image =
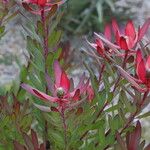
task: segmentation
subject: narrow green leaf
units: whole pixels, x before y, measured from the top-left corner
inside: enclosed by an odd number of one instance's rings
[[[62,48],[58,48],[56,52],[54,54],[54,59],[58,59],[59,58],[62,51]]]
[[[101,24],[103,20],[103,7],[101,1],[98,1],[96,5],[96,7],[98,15],[98,19]]]
[[[53,47],[57,46],[58,42],[59,43],[62,33],[59,29],[59,31],[55,31],[55,29],[50,35],[48,39],[48,43],[49,47],[53,48]]]
[[[42,22],[41,21],[37,21],[37,34],[41,36],[43,36],[44,35],[44,31]]]
[[[0,29],[0,35],[2,35],[3,34],[5,30],[5,26],[1,26]]]
[[[34,57],[33,61],[30,62],[34,65],[34,67],[40,71],[44,72],[45,70],[44,58],[41,52],[37,50],[35,50],[34,53]]]
[[[136,117],[140,119],[145,118],[150,116],[150,112],[147,112],[143,114],[138,116],[139,117]]]
[[[107,99],[107,94],[105,90],[105,89],[99,93],[99,99],[98,103],[100,108],[102,108],[102,107],[106,101]]]

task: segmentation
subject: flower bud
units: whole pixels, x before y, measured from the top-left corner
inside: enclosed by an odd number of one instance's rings
[[[63,97],[65,93],[64,89],[62,87],[58,87],[60,88],[57,88],[56,93],[58,98],[63,98]]]

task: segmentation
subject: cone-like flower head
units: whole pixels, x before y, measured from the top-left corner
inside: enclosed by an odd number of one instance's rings
[[[54,65],[54,73],[55,81],[53,84],[50,77],[47,73],[46,75],[46,79],[48,86],[49,89],[52,94],[52,96],[50,96],[40,91],[35,88],[31,87],[32,86],[23,83],[21,86],[28,92],[37,97],[45,101],[48,101],[52,103],[57,103],[58,105],[57,110],[60,111],[63,109],[70,108],[72,103],[74,105],[76,102],[80,100],[80,98],[81,94],[85,93],[89,84],[89,78],[84,84],[85,78],[85,74],[83,74],[77,86],[77,87],[72,90],[70,90],[71,84],[73,82],[72,80],[68,78],[67,74],[61,68],[57,60],[56,62],[55,60]]]

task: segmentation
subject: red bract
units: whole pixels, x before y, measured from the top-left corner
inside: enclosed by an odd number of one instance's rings
[[[105,53],[106,51],[111,52],[107,49],[109,48],[105,46],[103,42],[100,38],[96,38],[95,43],[92,43],[88,42],[90,45],[91,46],[95,49],[96,49],[99,55],[103,57],[105,57]],[[104,37],[108,40],[111,41],[112,37],[111,36],[111,28],[109,24],[108,23],[105,27],[104,33]]]
[[[129,50],[133,48],[134,48],[134,47],[137,43],[137,42],[141,40],[147,31],[149,27],[150,23],[150,17],[143,25],[141,28],[140,26],[138,31],[137,32],[134,25],[132,21],[131,20],[127,22],[127,23],[125,27],[123,32],[120,31],[117,23],[114,19],[112,22],[112,25],[115,36],[116,42],[118,46],[120,46],[121,49],[125,50]]]
[[[97,37],[96,43],[89,43],[90,45],[96,49],[97,49],[98,53],[103,56],[106,50],[103,43],[104,42],[107,47],[113,52],[115,53],[115,55],[123,57],[126,55],[122,53],[118,50],[120,49],[128,51],[130,50],[130,54],[135,53],[135,51],[133,50],[139,41],[143,38],[147,31],[150,25],[150,17],[143,25],[143,26],[138,28],[138,30],[136,30],[132,21],[128,21],[128,22],[123,30],[120,30],[118,25],[116,21],[114,19],[112,22],[112,27],[114,34],[115,38],[115,42],[112,42],[111,39],[111,29],[110,27],[105,28],[105,30],[104,35],[95,33],[95,34]]]
[[[40,15],[42,10],[44,9],[44,11],[49,11],[52,7],[52,6],[56,5],[60,5],[64,3],[66,1],[64,0],[23,0],[23,3],[22,4],[24,8],[28,11],[29,11],[34,14],[39,14]],[[29,5],[31,4],[39,6],[38,7],[36,10],[32,9],[34,8]]]
[[[96,49],[99,55],[103,57],[105,57],[105,50],[106,50],[103,43],[100,39],[96,39],[95,43],[96,45]]]
[[[57,110],[60,112],[65,109],[77,106],[82,101],[78,101],[80,100],[81,93],[82,94],[86,91],[88,84],[89,86],[89,81],[88,79],[86,83],[84,83],[85,79],[85,74],[83,74],[76,88],[75,88],[71,91],[70,92],[70,87],[72,80],[69,80],[66,73],[62,70],[57,60],[54,63],[54,70],[55,82],[53,83],[51,82],[51,78],[47,75],[46,74],[46,78],[48,85],[48,87],[50,91],[52,94],[52,96],[50,96],[30,86],[26,84],[23,84],[20,86],[33,95],[45,101],[46,101],[59,104],[58,105]],[[46,111],[49,111],[49,109],[43,106],[43,107],[40,106],[37,108],[44,109],[42,110],[46,109]],[[37,104],[36,106],[38,106]]]
[[[132,132],[127,134],[126,138],[127,148],[129,150],[137,150],[140,146],[141,131],[141,125],[139,121],[138,121],[135,128]]]
[[[94,95],[94,91],[91,85],[90,84],[87,88],[86,92],[87,92],[89,102],[90,102],[94,99],[95,93]]]
[[[46,1],[48,0],[24,0],[24,2],[34,4],[41,6],[46,6],[48,2]]]
[[[46,6],[51,6],[55,4],[61,4],[65,1],[63,0],[25,0],[22,2],[28,3],[29,5],[29,3],[38,5],[39,6],[45,7]]]
[[[141,92],[147,92],[145,91],[150,90],[150,57],[149,55],[147,59],[144,59],[142,56],[141,50],[137,50],[135,64],[136,62],[136,72],[137,78],[133,77],[124,70],[119,66],[117,66],[118,69],[122,76],[126,78],[131,84]],[[142,84],[146,86],[146,88],[139,87],[141,86],[138,84]]]
[[[142,54],[140,50],[137,51],[136,60],[136,71],[137,75],[141,82],[147,86],[149,89],[150,87],[150,56],[147,56],[149,57],[145,60],[142,56]]]

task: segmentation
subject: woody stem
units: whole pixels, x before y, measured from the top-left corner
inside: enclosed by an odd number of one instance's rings
[[[105,64],[102,64],[99,77],[99,81],[98,81],[100,84],[102,77],[102,75],[105,69]]]
[[[46,18],[45,9],[46,8],[42,7],[41,14],[41,20],[43,27],[43,53],[45,64],[45,72],[47,72],[46,64],[46,60],[48,55],[48,27],[46,23]],[[48,130],[48,123],[46,119],[45,122],[45,139],[46,147],[48,142],[49,144],[48,137],[48,132],[47,134]],[[47,85],[45,85],[46,93],[47,94],[48,94],[48,90]]]
[[[128,57],[128,53],[130,52],[126,51],[125,54],[125,56],[122,64],[122,68],[125,69],[126,67],[126,62]],[[118,85],[121,78],[121,76],[119,76],[116,82],[114,87],[113,92],[114,93]]]
[[[128,121],[124,127],[121,131],[120,134],[124,133],[123,132],[130,124],[134,119],[137,114],[141,111],[141,108],[143,105],[149,92],[150,91],[146,91],[143,96],[143,97],[139,106],[138,105],[136,111],[132,114],[131,115],[128,120]]]
[[[62,110],[61,113],[62,121],[63,123],[64,135],[65,149],[66,150],[67,146],[67,129],[66,120],[64,112],[64,110]]]
[[[48,54],[48,27],[46,23],[46,17],[44,8],[43,6],[41,13],[41,19],[43,27],[44,34],[43,35],[43,44],[44,48],[43,52],[45,59],[45,61]]]
[[[122,68],[125,69],[126,67],[126,63],[128,56],[129,51],[125,51],[125,56],[123,61]]]

